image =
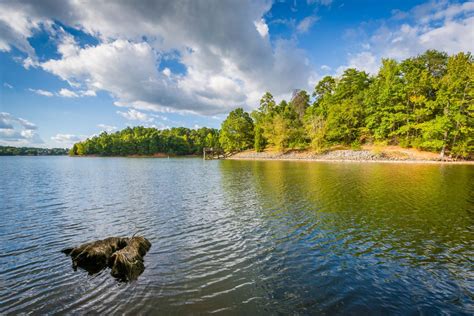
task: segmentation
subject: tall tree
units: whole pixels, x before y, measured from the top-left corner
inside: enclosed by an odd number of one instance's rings
[[[230,112],[228,116],[222,124],[219,141],[223,149],[228,152],[241,151],[252,147],[254,143],[254,126],[250,115],[241,108],[238,108]]]
[[[294,110],[297,114],[300,120],[302,121],[308,107],[309,107],[310,97],[306,91],[302,90],[298,90],[294,95],[290,103]]]

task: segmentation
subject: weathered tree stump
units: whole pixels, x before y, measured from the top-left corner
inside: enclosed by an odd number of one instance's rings
[[[109,262],[109,267],[111,267],[111,275],[119,279],[125,280],[135,280],[144,270],[144,266],[143,257],[151,246],[151,243],[143,237],[132,237],[127,246],[113,253]]]
[[[87,271],[91,274],[95,274],[108,266],[112,269],[111,274],[118,279],[125,281],[135,280],[144,270],[143,257],[151,247],[151,243],[146,238],[139,236],[135,236],[131,238],[121,237],[110,237],[105,239],[83,244],[77,247],[63,249],[62,252],[71,256],[74,271],[79,267]]]

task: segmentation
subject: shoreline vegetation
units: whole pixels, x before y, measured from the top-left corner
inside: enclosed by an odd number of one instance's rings
[[[0,156],[57,156],[68,155],[68,148],[46,148],[24,147],[2,146],[0,146]]]
[[[365,145],[358,149],[353,149],[349,147],[339,146],[335,146],[322,153],[313,151],[306,149],[281,151],[271,148],[258,152],[252,149],[246,150],[232,154],[223,159],[231,160],[294,161],[321,162],[358,162],[389,163],[421,163],[444,164],[465,164],[474,165],[474,160],[465,160],[461,159],[455,160],[448,157],[441,159],[437,153],[419,150],[411,148],[405,148],[398,146],[383,146]],[[187,155],[181,155],[161,153],[156,153],[152,155],[144,155],[106,156],[110,158],[158,158],[162,159],[171,158],[202,158],[202,155],[193,154]],[[98,155],[82,155],[77,157],[105,157]]]
[[[208,128],[192,129],[182,127],[163,130],[144,127],[129,128],[110,134],[104,132],[99,135],[75,144],[70,151],[71,156],[93,155],[104,156],[151,156],[161,153],[165,155],[201,155],[204,148],[212,148],[234,156],[230,159],[288,159],[412,161],[468,161],[474,159],[474,57],[469,53],[461,53],[450,56],[443,52],[428,50],[424,54],[401,61],[383,59],[378,73],[374,75],[351,68],[347,69],[338,77],[325,76],[316,84],[311,94],[303,90],[294,90],[290,101],[283,100],[277,103],[270,91],[264,94],[257,109],[249,113],[241,107],[231,111],[219,129]],[[429,154],[413,156],[415,152],[428,152]],[[362,150],[368,146],[371,150]],[[339,147],[345,150],[334,150]]]

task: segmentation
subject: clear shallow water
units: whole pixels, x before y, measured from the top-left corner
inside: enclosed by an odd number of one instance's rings
[[[129,314],[178,313],[220,313],[388,314],[470,314],[474,313],[474,166],[436,165],[231,161],[203,161],[199,159],[149,159],[38,157],[0,157],[0,314],[33,313],[125,313]],[[145,272],[133,283],[120,283],[111,277],[108,270],[92,276],[83,271],[73,272],[69,258],[58,251],[62,248],[113,235],[132,235],[136,231],[146,236],[154,244],[145,258]]]

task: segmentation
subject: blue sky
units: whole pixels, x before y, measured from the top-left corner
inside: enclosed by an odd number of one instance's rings
[[[130,1],[85,1],[79,5],[73,0],[25,1],[3,0],[0,4],[0,144],[17,146],[68,147],[74,142],[105,131],[116,131],[128,126],[142,125],[163,128],[182,126],[193,128],[204,126],[219,127],[228,112],[239,106],[249,110],[257,108],[259,99],[266,90],[272,92],[277,100],[289,97],[294,89],[312,90],[317,81],[326,75],[339,75],[346,67],[354,67],[375,74],[383,56],[400,60],[421,53],[427,49],[440,49],[450,54],[474,50],[474,1],[377,1],[373,0],[241,1],[161,1],[143,0],[136,4]]]

